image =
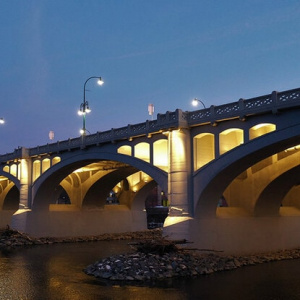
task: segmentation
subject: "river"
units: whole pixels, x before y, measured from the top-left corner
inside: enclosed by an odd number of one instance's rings
[[[293,300],[300,299],[300,260],[281,261],[246,267],[230,271],[221,272],[203,276],[195,279],[181,279],[165,281],[158,284],[149,286],[127,285],[121,285],[120,283],[108,284],[91,276],[86,275],[83,270],[86,266],[102,258],[115,254],[131,251],[127,241],[103,241],[99,242],[47,245],[16,249],[11,251],[0,252],[0,300],[86,300],[105,299],[155,300],[166,299],[178,300],[191,299],[215,300],[222,299],[265,300]]]

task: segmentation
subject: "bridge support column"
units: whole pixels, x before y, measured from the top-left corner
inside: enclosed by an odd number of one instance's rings
[[[169,146],[169,160],[168,183],[168,197],[170,205],[169,215],[164,223],[169,225],[164,228],[164,234],[173,239],[188,238],[189,226],[188,218],[191,213],[191,203],[189,203],[189,199],[191,199],[190,192],[191,161],[190,154],[191,145],[190,147],[190,134],[188,130],[184,129],[170,131],[168,138]],[[169,224],[173,224],[170,227]]]
[[[32,179],[31,172],[31,160],[29,156],[28,149],[24,148],[22,148],[22,157],[19,170],[20,170],[20,207],[24,208],[28,208],[31,207],[31,177]]]
[[[189,182],[189,178],[191,171],[190,164],[190,138],[189,131],[184,129],[180,129],[169,132],[169,161],[168,184],[168,197],[171,207],[171,214],[172,210],[178,216],[178,212],[188,214],[190,209],[189,208],[188,198]]]
[[[18,172],[19,172],[20,184],[20,196],[19,209],[13,215],[11,221],[11,227],[18,230],[25,232],[28,220],[28,216],[32,210],[30,210],[31,204],[31,177],[32,179],[31,172],[31,160],[27,148],[22,148],[22,156]]]

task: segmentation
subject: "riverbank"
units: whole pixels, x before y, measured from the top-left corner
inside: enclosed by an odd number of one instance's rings
[[[26,234],[13,229],[7,226],[8,227],[0,229],[0,250],[2,249],[15,248],[27,246],[42,245],[46,245],[58,243],[73,243],[90,242],[99,241],[122,240],[147,240],[160,239],[163,232],[159,229],[156,229],[137,232],[131,232],[111,234],[106,234],[91,236],[65,237],[60,238],[50,237],[45,237],[37,238],[31,237]]]
[[[0,229],[0,250],[5,250],[38,245],[48,245],[58,243],[75,243],[118,240],[127,240],[133,249],[129,253],[111,256],[93,263],[83,270],[86,274],[110,281],[153,281],[179,277],[194,277],[201,276],[221,271],[232,270],[245,266],[255,265],[275,261],[296,259],[300,259],[300,249],[284,250],[268,253],[256,254],[245,256],[225,256],[220,252],[204,249],[192,249],[188,248],[191,244],[185,244],[185,241],[180,241],[176,243],[163,239],[161,229],[148,230],[140,232],[131,232],[119,234],[107,234],[96,236],[55,238],[51,237],[35,238],[29,236],[25,234],[8,227],[4,229]]]

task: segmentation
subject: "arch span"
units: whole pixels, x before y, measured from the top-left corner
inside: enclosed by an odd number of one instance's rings
[[[194,215],[199,218],[208,217],[214,217],[216,214],[216,209],[219,199],[231,181],[245,170],[261,160],[295,145],[299,144],[299,139],[300,125],[298,124],[293,126],[272,132],[257,138],[230,151],[229,151],[214,161],[209,163],[194,174]],[[216,174],[216,169],[219,172]]]
[[[33,199],[32,208],[47,209],[51,201],[51,196],[55,187],[68,175],[77,169],[93,162],[107,160],[124,163],[135,168],[135,169],[140,170],[152,177],[162,189],[167,190],[167,173],[156,167],[142,160],[127,155],[97,151],[93,148],[84,150],[79,154],[70,155],[70,153],[61,156],[61,162],[56,164],[44,173],[34,182],[32,191]]]
[[[282,201],[291,188],[296,185],[299,185],[300,179],[300,165],[299,165],[280,175],[268,185],[260,195],[257,201],[255,208],[255,215],[260,216],[279,216],[279,211]]]
[[[109,193],[115,185],[127,177],[138,171],[135,167],[129,166],[120,168],[107,174],[93,184],[88,191],[83,200],[83,206],[87,206],[102,207],[106,204],[106,199]]]
[[[20,189],[20,180],[11,174],[6,172],[2,170],[0,170],[0,176],[6,177],[9,180],[13,182],[18,189]]]

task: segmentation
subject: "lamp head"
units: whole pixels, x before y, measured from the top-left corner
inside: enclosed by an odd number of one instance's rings
[[[98,82],[99,85],[103,85],[104,83],[104,82],[101,77],[99,77]]]
[[[198,104],[198,99],[196,98],[195,97],[192,101],[192,105],[195,106],[199,105]]]
[[[204,102],[196,98],[195,97],[192,101],[192,105],[195,106],[196,106],[200,103],[202,105],[203,105],[204,110],[206,107],[204,103],[202,103]]]

